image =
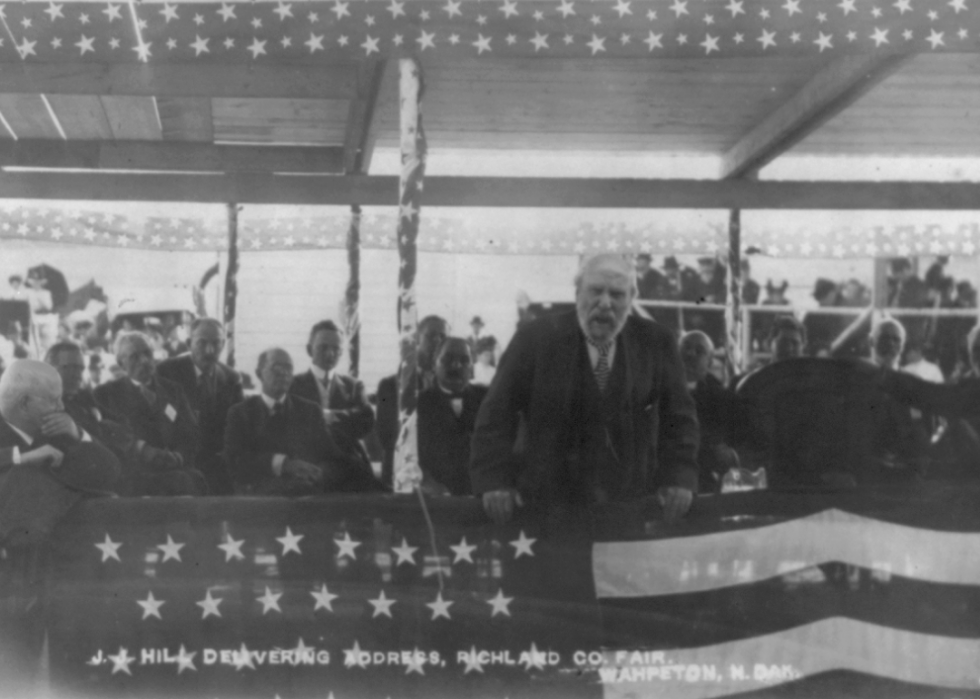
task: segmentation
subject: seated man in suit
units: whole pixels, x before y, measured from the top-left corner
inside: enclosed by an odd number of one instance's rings
[[[210,495],[232,494],[231,480],[223,459],[225,427],[228,409],[244,399],[240,376],[237,372],[217,360],[224,346],[224,331],[217,319],[199,318],[191,325],[190,353],[164,360],[157,368],[158,376],[180,385],[197,417],[200,439],[195,461],[196,468],[204,474]]]
[[[15,360],[5,371],[0,380],[0,474],[17,465],[61,467],[65,450],[50,443],[53,438],[60,436],[70,437],[74,441],[80,437],[77,428],[64,413],[61,397],[61,381],[56,371],[42,363],[32,360]]]
[[[122,463],[128,463],[137,459],[136,446],[136,439],[132,432],[118,416],[108,414],[97,406],[92,390],[83,385],[85,365],[81,349],[72,342],[62,341],[49,348],[44,360],[57,371],[62,380],[62,399],[66,414],[78,428],[80,435],[87,435],[113,452]]]
[[[719,491],[722,477],[728,470],[739,466],[738,456],[733,448],[735,410],[734,397],[710,371],[714,348],[710,339],[704,332],[696,330],[685,333],[678,344],[688,388],[695,403],[700,430],[700,441],[698,453],[699,477],[699,493],[714,493]]]
[[[377,412],[376,431],[383,451],[382,480],[386,485],[391,485],[393,478],[394,451],[399,429],[398,398],[399,387],[397,374],[383,378],[380,382],[377,391]],[[417,355],[419,392],[424,391],[436,385],[434,366],[436,352],[449,334],[449,323],[439,316],[429,315],[418,322],[418,350]]]
[[[311,329],[306,351],[313,362],[310,370],[294,378],[289,389],[290,394],[308,400],[321,406],[323,417],[332,438],[339,448],[352,459],[361,461],[366,469],[370,469],[370,460],[360,441],[368,435],[374,426],[375,420],[374,412],[366,397],[363,383],[351,377],[340,374],[335,368],[343,353],[343,337],[337,326],[330,319],[316,323]]]
[[[468,466],[470,454],[470,444],[479,407],[488,390],[486,386],[471,384],[473,361],[469,345],[464,338],[449,337],[443,342],[436,355],[435,365],[436,385],[420,393],[418,400],[418,440],[419,462],[424,478],[422,486],[427,493],[460,496],[472,495]]]
[[[300,496],[336,491],[357,491],[380,490],[380,485],[371,474],[366,474],[360,463],[343,454],[330,437],[318,405],[287,393],[293,377],[293,365],[289,354],[280,348],[264,350],[259,357],[256,373],[262,387],[261,395],[250,397],[229,409],[225,438],[225,457],[230,469],[236,492],[244,494]]]
[[[98,408],[119,418],[132,431],[136,441],[135,458],[130,460],[128,472],[124,476],[126,495],[206,495],[206,483],[202,474],[194,468],[198,442],[197,420],[180,386],[156,375],[152,350],[148,338],[138,331],[119,335],[115,345],[117,363],[125,375],[95,388],[94,394]]]

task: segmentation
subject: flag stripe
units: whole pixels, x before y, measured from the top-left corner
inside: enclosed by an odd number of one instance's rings
[[[980,578],[980,540],[975,534],[929,531],[885,522],[832,509],[806,517],[766,527],[686,538],[631,542],[596,543],[593,548],[595,585],[599,598],[667,595],[704,591],[759,581],[826,562],[839,561],[862,567],[885,571],[915,579],[942,583],[975,584]]]
[[[980,643],[980,589],[974,585],[947,585],[918,581],[834,562],[757,583],[683,595],[605,599],[601,601],[604,631],[610,645],[663,641],[682,647],[737,640],[777,632],[830,617],[839,616],[918,633],[974,638]]]
[[[619,656],[621,670],[617,673],[617,653],[607,650],[603,687],[605,699],[651,696],[678,698],[697,697],[705,699],[770,687],[833,670],[850,670],[912,683],[953,688],[976,689],[980,683],[980,643],[972,639],[954,639],[895,630],[844,618],[832,618],[786,631],[741,641],[698,648],[664,651],[664,662],[629,664],[629,651]],[[756,674],[756,666],[763,666],[767,671]],[[665,665],[681,669],[665,672]],[[745,678],[731,666],[741,667]],[[626,681],[616,682],[617,676]]]

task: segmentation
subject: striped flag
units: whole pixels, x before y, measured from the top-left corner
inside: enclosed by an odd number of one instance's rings
[[[919,484],[916,491],[797,496],[758,492],[701,498],[685,523],[664,526],[656,508],[566,513],[531,513],[505,527],[490,526],[477,500],[449,498],[431,502],[431,524],[408,497],[236,501],[147,499],[87,501],[54,535],[48,606],[52,684],[67,696],[158,695],[189,697],[527,697],[718,697],[784,688],[798,696],[971,696],[980,689],[980,513],[977,487]]]

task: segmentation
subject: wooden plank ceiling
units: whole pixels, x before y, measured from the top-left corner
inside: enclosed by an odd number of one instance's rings
[[[878,73],[878,67],[816,57],[631,60],[486,59],[426,63],[423,111],[430,149],[625,151],[715,155],[725,160],[720,176],[743,176],[789,147],[792,154],[980,157],[980,131],[975,125],[980,106],[980,56],[973,54],[918,55]],[[245,170],[363,173],[374,147],[397,148],[397,71],[394,63],[377,62],[331,66],[159,66],[147,73],[145,66],[96,64],[9,66],[0,75],[0,139],[17,139],[17,144],[0,150],[0,166],[91,167],[175,168]],[[266,159],[244,147],[271,147]],[[61,152],[38,144],[61,142]],[[85,151],[85,144],[103,144]]]

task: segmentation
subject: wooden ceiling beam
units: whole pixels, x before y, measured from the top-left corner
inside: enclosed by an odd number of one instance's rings
[[[841,57],[832,61],[813,77],[792,97],[746,134],[723,155],[721,170],[722,180],[753,175],[761,168],[791,148],[854,102],[902,65],[909,57],[896,55],[861,54]]]
[[[0,167],[12,166],[34,168],[103,170],[130,170],[232,173],[243,172],[340,174],[343,166],[343,149],[339,147],[216,145],[211,143],[146,141],[68,141],[48,139],[0,141]],[[64,178],[72,174],[59,173]]]
[[[376,121],[376,106],[383,82],[388,61],[379,59],[369,59],[362,62],[358,69],[356,94],[350,103],[344,146],[344,172],[348,174],[366,174],[369,170],[377,136]]]
[[[44,64],[5,64],[0,72],[0,93],[161,96],[190,97],[230,97],[328,99],[349,99],[354,96],[356,85],[356,64],[277,66],[248,65],[242,64],[161,65],[120,63],[110,64],[65,62]]]
[[[824,182],[725,180],[604,180],[569,178],[428,177],[425,184],[425,206],[470,207],[620,208],[643,209],[674,208],[709,209],[909,210],[975,210],[980,202],[980,185],[972,183],[903,182]],[[298,204],[392,206],[397,202],[398,176],[261,175],[244,173],[235,175],[76,173],[38,172],[4,172],[0,174],[0,197],[11,198],[126,201],[177,201],[212,203]]]

